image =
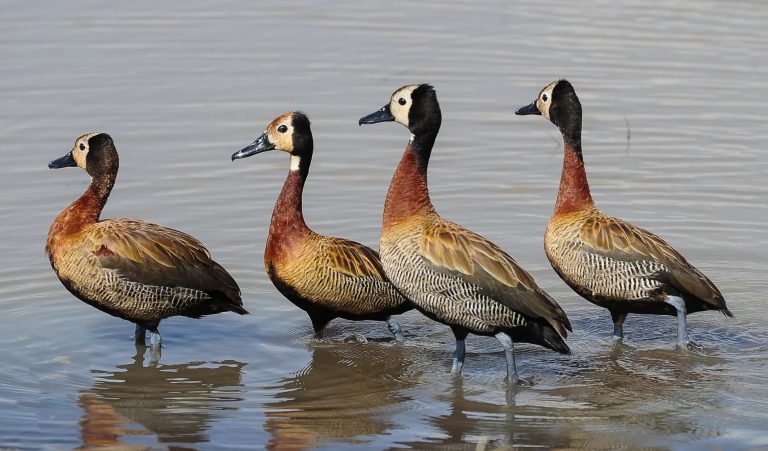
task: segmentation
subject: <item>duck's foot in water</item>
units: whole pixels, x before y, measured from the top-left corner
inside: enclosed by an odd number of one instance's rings
[[[149,346],[152,348],[158,348],[162,346],[162,339],[157,329],[153,330],[150,330],[149,341]]]
[[[360,334],[355,334],[345,337],[343,340],[344,343],[368,343],[368,339],[364,336]]]
[[[509,400],[514,401],[516,395],[527,388],[534,386],[534,378],[531,376],[523,378],[518,378],[518,381],[515,383],[510,383],[508,376],[504,378],[504,385],[506,385],[506,393],[509,406],[515,404]]]
[[[506,332],[498,332],[495,336],[504,347],[507,364],[507,380],[510,385],[519,383],[520,379],[516,367],[514,352],[514,343],[511,337]]]
[[[405,341],[404,334],[400,325],[398,321],[394,320],[395,319],[388,318],[386,321],[389,331],[394,335],[396,342],[401,343]]]
[[[690,351],[700,351],[704,350],[704,346],[692,340],[688,339],[682,343],[677,343],[677,348],[685,352]]]
[[[462,370],[464,363],[466,353],[465,346],[465,341],[462,339],[457,339],[456,344],[455,351],[454,351],[452,364],[451,373],[456,374],[460,374]]]
[[[153,346],[149,347],[150,353],[150,357],[147,363],[147,367],[156,367],[160,361],[162,352],[162,347],[158,345],[159,346]]]
[[[623,340],[624,336],[623,333],[623,329],[622,325],[616,325],[615,323],[612,338],[613,341],[619,341]]]
[[[690,339],[688,335],[686,318],[687,314],[685,301],[681,298],[677,296],[668,296],[666,303],[673,306],[677,312],[678,327],[677,328],[677,348],[684,352],[690,350],[702,350],[703,347]]]
[[[629,351],[634,349],[632,345],[628,344],[622,339],[617,339],[613,338],[607,346],[607,350],[612,358],[616,358],[624,352]]]
[[[515,385],[519,387],[530,387],[535,385],[534,378],[533,376],[527,376],[529,377],[519,378],[516,384]]]

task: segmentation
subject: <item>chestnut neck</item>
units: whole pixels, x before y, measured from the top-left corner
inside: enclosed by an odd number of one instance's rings
[[[591,195],[588,182],[581,150],[580,140],[576,141],[564,137],[564,157],[560,185],[554,212],[554,215],[557,215],[579,210],[585,207],[594,205]]]
[[[304,220],[302,209],[302,202],[303,190],[308,173],[312,155],[311,151],[301,155],[298,169],[289,171],[277,200],[272,214],[267,245],[267,254],[276,255],[286,244],[292,245],[295,239],[299,239],[306,236],[311,232]]]
[[[49,248],[61,239],[75,234],[88,226],[99,222],[101,213],[113,188],[116,178],[116,170],[105,174],[94,175],[88,187],[83,194],[60,213],[50,228],[48,242]]]
[[[387,228],[392,225],[408,219],[422,211],[433,209],[428,190],[427,177],[427,169],[432,148],[436,137],[436,133],[428,133],[414,136],[406,148],[390,184],[384,206],[383,228]]]

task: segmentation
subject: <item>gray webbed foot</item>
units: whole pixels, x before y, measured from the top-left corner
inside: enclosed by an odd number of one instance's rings
[[[677,343],[677,348],[683,351],[701,351],[705,348],[702,345],[697,342],[693,341],[694,340],[687,339],[685,342],[681,343]]]
[[[394,335],[396,342],[401,343],[405,341],[404,335],[400,325],[398,321],[394,320],[395,319],[388,318],[386,321],[389,331]]]
[[[361,334],[356,334],[345,337],[343,341],[346,343],[368,343],[368,339],[364,336]]]

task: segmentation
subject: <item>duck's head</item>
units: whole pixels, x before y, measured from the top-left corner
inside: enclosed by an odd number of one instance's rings
[[[413,135],[418,136],[426,132],[431,132],[435,133],[439,130],[441,122],[441,111],[434,88],[429,83],[402,86],[393,93],[388,104],[373,113],[359,119],[359,125],[390,121],[395,121],[407,127]]]
[[[291,170],[298,170],[299,163],[302,158],[311,158],[313,147],[313,139],[309,119],[304,113],[297,111],[282,114],[270,122],[265,131],[251,144],[233,154],[231,158],[235,160],[272,150],[279,150],[291,154]]]
[[[562,133],[567,137],[580,137],[582,111],[580,102],[571,83],[564,79],[562,79],[551,83],[542,89],[536,99],[528,105],[520,108],[515,111],[515,115],[541,115],[548,119],[559,128]]]
[[[117,171],[118,164],[119,164],[117,152],[112,138],[107,133],[88,133],[77,138],[71,151],[61,157],[51,161],[47,166],[51,169],[55,169],[67,167],[78,167],[85,170],[89,175],[93,176]]]

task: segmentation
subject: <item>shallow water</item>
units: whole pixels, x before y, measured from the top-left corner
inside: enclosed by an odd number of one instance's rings
[[[488,449],[531,446],[562,448],[768,448],[768,305],[765,301],[768,241],[766,126],[768,7],[763,2],[683,1],[649,7],[646,2],[534,2],[528,5],[393,1],[379,7],[359,2],[155,2],[5,3],[0,30],[2,150],[0,268],[0,447],[62,449],[85,447],[238,449],[243,448],[399,448]],[[228,156],[255,138],[276,114],[303,109],[313,121],[316,151],[305,197],[305,216],[314,229],[376,246],[385,189],[407,139],[407,130],[391,123],[359,128],[356,119],[383,105],[395,88],[415,81],[435,84],[445,117],[430,168],[431,194],[441,214],[482,234],[509,251],[567,311],[576,332],[567,340],[575,355],[567,358],[527,344],[518,347],[518,368],[528,384],[510,392],[504,383],[504,353],[493,339],[470,337],[463,376],[448,375],[453,339],[449,329],[411,311],[400,318],[408,339],[404,346],[393,344],[383,323],[333,321],[321,342],[313,339],[308,317],[280,296],[263,273],[262,252],[271,209],[288,168],[288,157],[275,152],[232,163]],[[179,317],[163,322],[164,348],[159,363],[131,342],[132,326],[77,301],[60,286],[42,251],[49,223],[88,183],[80,170],[48,171],[46,162],[67,152],[78,135],[91,131],[109,131],[121,152],[121,172],[103,217],[135,217],[179,228],[200,238],[239,282],[252,316],[219,315],[198,321]],[[673,350],[675,318],[629,316],[624,346],[612,344],[610,315],[579,298],[550,270],[541,242],[558,184],[562,149],[556,129],[541,118],[514,117],[514,109],[530,102],[545,83],[567,76],[576,87],[584,107],[584,151],[594,196],[603,209],[660,234],[720,286],[736,319],[706,311],[689,317],[690,333],[705,349],[684,356]],[[345,336],[367,335],[368,343],[344,342]]]

